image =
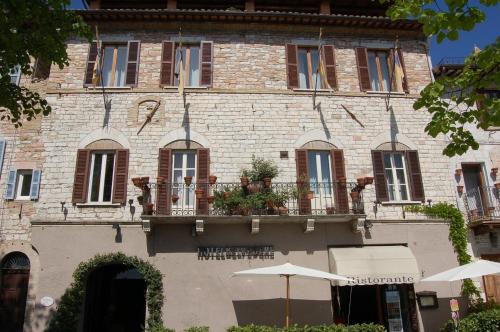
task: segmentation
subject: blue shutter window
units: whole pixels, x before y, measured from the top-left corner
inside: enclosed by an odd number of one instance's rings
[[[39,192],[41,175],[41,170],[39,169],[34,169],[32,173],[32,177],[30,195],[30,199],[33,200],[37,200],[39,196]]]
[[[3,163],[5,152],[6,140],[2,138],[0,138],[0,174],[1,174]]]
[[[10,199],[10,200],[14,199],[15,191],[15,187],[17,175],[17,170],[15,169],[11,169],[8,173],[7,184],[6,186],[5,199]]]

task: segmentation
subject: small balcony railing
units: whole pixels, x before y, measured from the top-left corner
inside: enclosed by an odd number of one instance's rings
[[[234,183],[201,183],[148,183],[143,188],[143,195],[139,200],[143,207],[143,215],[170,216],[186,216],[209,215],[216,216],[291,215],[295,216],[306,215],[329,215],[364,214],[364,207],[361,187],[357,183],[347,182],[296,183],[268,183],[259,182],[250,184]]]
[[[484,221],[498,219],[500,222],[500,190],[495,187],[479,187],[471,190],[467,190],[464,195],[464,200],[468,218],[470,222]]]

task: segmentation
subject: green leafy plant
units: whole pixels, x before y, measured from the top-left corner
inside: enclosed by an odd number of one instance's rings
[[[500,331],[500,310],[494,309],[470,314],[464,318],[461,319],[458,329],[455,326],[453,321],[450,319],[440,331],[443,332],[495,332]]]
[[[248,177],[251,182],[255,182],[262,181],[266,178],[273,178],[277,177],[278,173],[278,168],[272,160],[266,160],[262,158],[256,158],[253,155],[252,160],[251,169],[243,169],[240,176],[244,176]]]
[[[418,205],[408,206],[405,210],[409,212],[422,213],[429,216],[436,217],[446,220],[449,224],[449,237],[453,245],[455,251],[457,255],[457,259],[460,265],[463,265],[471,262],[471,257],[467,251],[467,230],[463,216],[459,209],[455,206],[447,203],[438,203],[431,206],[425,205]],[[462,294],[468,297],[470,303],[476,298],[479,297],[479,291],[470,279],[466,279],[462,284]]]
[[[500,87],[500,36],[495,41],[480,51],[469,56],[465,61],[463,69],[457,74],[450,77],[443,75],[430,84],[421,92],[420,97],[414,104],[414,110],[426,109],[432,116],[432,120],[427,124],[425,130],[430,136],[435,137],[440,134],[448,134],[451,140],[442,153],[448,156],[460,155],[466,152],[469,148],[478,149],[479,145],[473,134],[466,125],[473,124],[478,128],[485,129],[495,126],[500,126],[500,100],[496,98],[485,98],[483,90]],[[484,6],[497,6],[500,0],[480,0],[475,3],[465,0],[437,2],[433,0],[378,0],[389,5],[387,14],[392,20],[409,19],[417,19],[422,25],[424,34],[429,37],[436,36],[437,42],[441,43],[444,39],[457,40],[461,31],[472,31],[477,24],[483,22],[486,17],[485,13],[478,3]],[[446,93],[451,97],[447,100],[441,99]],[[483,106],[474,107],[479,104]]]
[[[66,42],[71,37],[83,37],[90,41],[92,37],[91,31],[80,16],[67,8],[70,4],[70,0],[50,0],[44,1],[12,0],[0,1],[0,40],[0,119],[9,121],[16,127],[22,126],[23,119],[29,121],[40,114],[48,115],[52,109],[40,94],[25,87],[10,83],[9,71],[19,64],[22,75],[32,75],[33,70],[31,64],[33,59],[38,59],[47,64],[54,64],[62,68],[69,65],[69,60],[66,49]]]
[[[303,326],[293,325],[287,328],[283,327],[260,326],[258,325],[236,326],[231,327],[227,329],[227,332],[385,332],[386,330],[384,326],[376,324],[356,324],[347,326],[343,325],[333,325]]]
[[[149,263],[135,256],[128,256],[120,252],[108,254],[97,255],[93,258],[85,262],[80,263],[73,274],[73,281],[70,286],[62,296],[56,310],[50,320],[46,332],[72,332],[78,330],[79,319],[84,301],[85,296],[87,279],[92,271],[102,266],[116,264],[128,266],[136,268],[143,277],[147,286],[146,301],[148,308],[148,313],[147,322],[151,332],[168,332],[171,330],[163,329],[162,315],[163,297],[163,285],[161,272]]]
[[[167,328],[165,327],[161,324],[155,324],[151,326],[150,325],[147,331],[148,332],[175,332],[175,330],[173,329]]]
[[[196,327],[191,327],[187,329],[184,330],[184,332],[209,332],[209,327],[207,326],[200,326]]]

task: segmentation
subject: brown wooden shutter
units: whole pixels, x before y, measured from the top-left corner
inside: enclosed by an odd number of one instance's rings
[[[386,176],[385,175],[385,171],[383,157],[383,151],[372,151],[372,156],[373,170],[375,182],[376,197],[379,202],[384,202],[389,201],[389,197],[388,193]]]
[[[356,55],[358,71],[358,77],[361,91],[367,91],[371,90],[370,75],[368,65],[368,57],[366,48],[356,48]]]
[[[127,65],[126,81],[126,85],[131,86],[137,86],[138,74],[139,67],[140,45],[140,41],[128,41]]]
[[[334,185],[335,185],[335,197],[336,209],[338,213],[342,213],[346,214],[349,213],[349,205],[347,188],[345,166],[343,151],[338,149],[332,149],[331,152],[332,165]]]
[[[165,178],[165,183],[157,183],[157,190],[156,215],[169,215],[171,208],[171,203],[170,199],[171,197],[172,183],[171,179],[172,161],[172,149],[162,148],[159,151],[158,176]]]
[[[338,86],[337,84],[336,71],[335,53],[335,49],[333,45],[324,45],[323,48],[324,57],[327,80],[328,83],[332,89],[337,90]]]
[[[406,72],[405,65],[403,57],[402,51],[399,47],[397,50],[398,54],[401,64],[403,71],[404,77],[402,82],[402,86],[405,93],[409,93],[408,78]]]
[[[119,203],[124,205],[126,204],[127,194],[128,170],[129,150],[125,149],[116,150],[115,157],[116,158],[115,163],[114,175],[112,203]]]
[[[407,169],[409,174],[411,191],[411,199],[414,201],[420,201],[425,202],[425,198],[419,159],[417,151],[406,151]]]
[[[287,78],[288,88],[290,89],[299,88],[298,71],[298,49],[297,45],[293,44],[286,44],[286,58]]]
[[[80,203],[85,203],[87,200],[87,192],[89,171],[90,159],[90,150],[84,149],[79,149],[77,152],[73,190],[72,201],[73,204]]]
[[[85,73],[84,86],[93,86],[92,81],[94,68],[96,64],[97,56],[97,42],[92,42],[89,47],[88,57],[87,62],[86,69]]]
[[[201,67],[200,84],[201,86],[205,86],[212,87],[213,77],[213,42],[209,41],[202,41],[201,44],[200,69]]]
[[[161,73],[160,71],[160,86],[173,86],[174,58],[174,54],[175,48],[174,42],[168,41],[163,41],[162,44]]]
[[[197,174],[196,178],[197,182],[197,189],[203,190],[203,194],[201,198],[196,198],[197,202],[197,215],[208,215],[209,211],[209,205],[207,199],[209,193],[208,186],[210,170],[210,162],[209,149],[201,148],[197,150]]]
[[[307,197],[307,193],[309,190],[309,179],[308,172],[307,153],[307,149],[297,149],[295,154],[296,164],[297,184],[298,194],[298,203],[299,214],[311,214],[311,201]]]

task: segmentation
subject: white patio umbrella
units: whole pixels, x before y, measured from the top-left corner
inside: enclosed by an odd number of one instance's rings
[[[445,271],[423,279],[420,281],[453,281],[478,277],[487,275],[496,274],[500,274],[500,263],[484,260],[479,259],[479,260],[450,269]]]
[[[234,276],[278,276],[286,278],[286,298],[285,321],[286,327],[288,327],[290,321],[289,308],[290,292],[289,277],[294,276],[308,278],[330,280],[340,280],[349,281],[350,279],[339,275],[333,274],[318,270],[298,266],[288,263],[284,263],[286,264],[247,270],[236,272],[235,271]]]

